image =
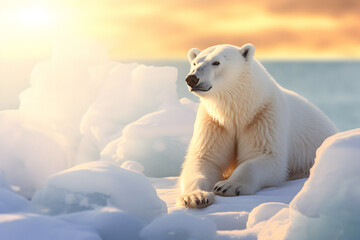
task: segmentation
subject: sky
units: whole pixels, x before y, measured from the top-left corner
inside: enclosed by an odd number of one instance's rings
[[[195,47],[201,49],[218,44],[231,44],[239,46],[249,42],[255,44],[257,58],[360,58],[360,0],[354,0],[243,0],[224,0],[220,1],[208,0],[78,0],[0,0],[0,59],[22,59],[45,58],[50,55],[54,41],[71,38],[79,38],[90,39],[103,45],[108,51],[112,59],[178,59],[185,58],[189,49]]]

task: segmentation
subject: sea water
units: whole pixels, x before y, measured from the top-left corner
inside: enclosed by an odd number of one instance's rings
[[[340,131],[342,131],[360,127],[360,61],[342,60],[321,61],[319,60],[266,60],[260,61],[277,82],[282,86],[298,93],[307,99],[323,111],[335,124]],[[198,102],[198,97],[189,92],[184,80],[189,71],[190,67],[188,61],[182,60],[172,61],[152,61],[140,62],[145,64],[157,66],[175,66],[178,70],[177,91],[179,98],[186,97]]]

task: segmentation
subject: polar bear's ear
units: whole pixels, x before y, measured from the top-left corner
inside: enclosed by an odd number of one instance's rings
[[[249,43],[244,45],[240,48],[240,52],[242,55],[246,60],[247,61],[253,57],[254,56],[255,48],[252,44]]]
[[[188,53],[188,59],[191,63],[192,61],[192,60],[196,58],[197,55],[201,52],[200,50],[196,48],[193,48],[189,50]]]

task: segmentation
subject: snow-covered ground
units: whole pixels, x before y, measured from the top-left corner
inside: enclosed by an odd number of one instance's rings
[[[52,60],[39,63],[32,72],[29,88],[20,94],[20,109],[0,111],[0,239],[208,239],[360,239],[360,201],[360,129],[341,133],[327,139],[317,152],[316,161],[309,178],[286,182],[283,186],[263,189],[254,195],[234,197],[216,197],[216,203],[205,209],[186,209],[175,205],[179,192],[177,178],[191,135],[197,107],[197,103],[185,98],[179,100],[176,93],[177,69],[172,67],[157,67],[108,61],[106,52],[97,45],[77,43],[73,47],[56,45]]]

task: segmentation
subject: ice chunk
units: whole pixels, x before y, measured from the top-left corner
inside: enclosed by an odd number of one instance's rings
[[[188,100],[183,100],[179,103],[176,89],[177,69],[173,67],[158,67],[135,64],[125,64],[109,61],[105,49],[93,42],[73,39],[64,39],[56,42],[53,51],[53,55],[51,59],[37,64],[31,73],[30,87],[23,91],[20,96],[20,105],[17,114],[22,115],[21,126],[35,122],[39,131],[50,132],[62,137],[66,143],[62,146],[67,158],[65,168],[81,163],[100,159],[100,152],[107,146],[100,160],[124,161],[136,161],[145,167],[144,173],[150,176],[167,176],[179,174],[180,168],[192,131],[193,122],[195,118],[196,104]],[[15,170],[5,174],[11,185],[21,185],[21,193],[29,199],[39,186],[21,172],[24,164],[21,158],[14,157],[11,161],[6,160],[4,165],[13,165],[0,167],[17,169],[18,175],[14,176]],[[48,154],[48,164],[44,164],[45,168],[39,168],[37,163],[33,165],[27,160],[26,168],[32,167],[45,171],[51,167],[57,165],[52,158],[59,158],[65,155],[54,152],[55,156]],[[152,116],[147,118],[149,124],[143,128],[135,122],[148,114]],[[129,126],[127,134],[119,148],[120,139],[126,126]],[[40,179],[42,185],[48,174],[44,178],[34,170],[29,171]],[[49,145],[37,144],[37,147],[42,147],[42,152],[47,151]],[[142,129],[151,135],[142,140]],[[27,141],[29,146],[36,145],[36,141]],[[123,147],[128,145],[134,146],[126,151]],[[32,158],[33,154],[27,153],[28,158]],[[116,144],[108,144],[116,139]],[[121,157],[116,154],[121,151]],[[42,154],[38,152],[35,158]],[[153,131],[154,124],[158,125]],[[142,162],[147,162],[146,167]],[[65,169],[61,167],[57,171]],[[48,140],[49,144],[54,141]],[[106,149],[112,150],[107,153]]]
[[[140,239],[139,235],[142,225],[139,221],[135,219],[128,214],[120,210],[114,208],[107,207],[99,209],[69,214],[61,215],[58,218],[72,224],[78,225],[82,225],[90,227],[95,230],[100,236],[104,240],[109,240],[128,239],[135,240]]]
[[[248,220],[246,224],[246,228],[251,228],[253,227],[260,222],[265,221],[272,217],[278,212],[284,208],[288,208],[288,204],[281,203],[275,202],[267,202],[269,203],[264,203],[260,205],[255,208],[250,212]]]
[[[150,224],[140,231],[140,235],[143,239],[150,240],[156,240],[179,239],[187,239],[208,240],[215,239],[216,235],[216,225],[211,221],[203,218],[197,217],[183,213],[174,213],[156,219]]]
[[[166,205],[157,195],[156,191],[145,176],[142,174],[124,169],[114,163],[101,161],[96,161],[82,164],[54,175],[48,179],[45,189],[37,192],[32,200],[32,204],[40,207],[45,210],[50,214],[55,214],[68,213],[92,209],[102,206],[112,206],[125,211],[143,222],[148,222],[168,212]]]
[[[19,110],[28,116],[35,119],[40,122],[45,126],[49,126],[65,137],[70,144],[69,148],[75,153],[81,136],[79,129],[81,118],[87,110],[90,105],[98,95],[103,86],[111,68],[116,64],[115,62],[107,61],[107,54],[100,44],[84,40],[66,39],[56,41],[53,50],[52,59],[38,63],[33,69],[30,82],[31,86],[20,94],[20,103]]]
[[[119,133],[121,134],[122,129],[129,123],[139,117],[137,116],[131,116],[130,107],[139,107],[139,105],[129,104],[130,97],[129,93],[132,81],[132,72],[139,64],[122,64],[118,63],[110,70],[103,86],[98,95],[88,108],[82,117],[80,125],[80,131],[83,136],[82,137],[76,161],[78,163],[86,162],[90,160],[97,160],[101,151],[107,143],[113,139]]]
[[[166,106],[163,110],[149,114],[132,123],[125,127],[122,137],[109,144],[103,151],[101,159],[106,160],[110,158],[114,161],[122,162],[127,161],[133,161],[141,163],[144,167],[144,174],[151,177],[177,176],[180,172],[182,163],[185,156],[187,147],[192,135],[196,112],[196,104],[187,99],[182,99],[180,103]]]
[[[95,232],[95,230],[88,227],[82,226],[77,226],[58,219],[40,215],[27,213],[17,214],[0,214],[0,239],[22,240],[26,239],[47,240],[62,240],[66,239],[77,240],[101,240],[100,236]]]
[[[324,239],[360,239],[360,221],[359,217],[360,211],[360,203],[358,200],[360,197],[360,164],[359,160],[360,152],[360,129],[356,129],[349,131],[340,133],[326,139],[316,152],[315,164],[311,170],[309,178],[302,189],[295,197],[290,204],[288,209],[283,209],[274,216],[270,218],[261,231],[258,236],[259,239]]]
[[[178,104],[176,89],[177,69],[173,67],[157,67],[133,64],[118,64],[109,72],[109,77],[99,95],[90,106],[84,115],[81,122],[81,132],[84,136],[81,143],[79,152],[77,162],[82,162],[92,160],[97,160],[102,149],[111,141],[121,136],[124,127],[145,115],[159,110],[163,105],[173,105]]]
[[[288,234],[287,239],[299,239],[303,237],[314,239],[356,239],[360,238],[360,203],[360,163],[359,159],[360,153],[360,129],[353,130],[337,134],[329,138],[321,145],[316,154],[315,165],[311,170],[311,174],[303,189],[299,193],[290,204],[290,218],[291,224]]]
[[[144,171],[144,168],[140,163],[132,161],[126,161],[121,164],[121,167],[125,169],[130,170],[141,173]]]
[[[31,121],[20,112],[13,110],[0,112],[0,171],[2,171],[8,183],[13,187],[17,188],[20,194],[30,199],[35,191],[45,186],[46,179],[52,174],[67,168],[69,166],[68,159],[65,149],[66,143],[62,137],[55,133],[50,129]]]

